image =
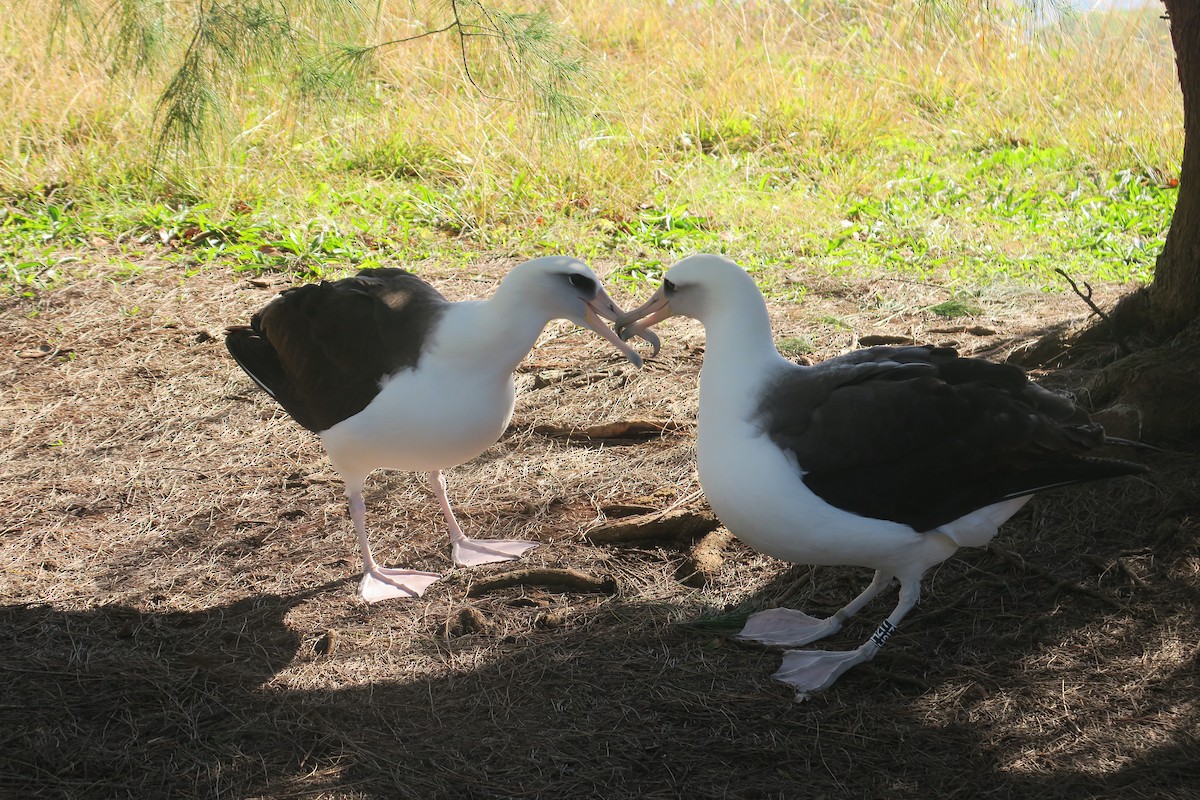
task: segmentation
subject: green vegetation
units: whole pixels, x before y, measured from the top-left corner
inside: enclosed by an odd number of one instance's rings
[[[54,0],[31,0],[0,27],[0,159],[0,266],[4,291],[31,292],[98,269],[127,280],[152,261],[180,264],[184,269],[281,270],[312,278],[365,266],[434,259],[467,265],[484,253],[526,257],[560,251],[599,261],[620,281],[651,280],[680,256],[702,250],[726,252],[790,298],[805,287],[774,280],[783,273],[858,277],[885,272],[962,289],[1000,279],[1062,289],[1055,266],[1088,281],[1147,281],[1171,216],[1182,132],[1172,53],[1164,24],[1149,15],[1108,15],[1029,37],[994,14],[965,15],[935,28],[914,2],[702,3],[557,3],[546,10],[590,50],[590,77],[577,88],[585,108],[550,137],[539,103],[502,98],[505,76],[485,67],[468,77],[454,37],[427,37],[373,53],[366,91],[334,96],[313,107],[268,72],[249,74],[233,88],[208,87],[228,118],[227,131],[200,155],[157,151],[153,63],[132,74],[91,56],[80,30],[67,27],[46,49]],[[409,4],[383,3],[384,28],[396,39],[438,26],[431,5],[425,23],[408,19]],[[930,310],[948,317],[972,313],[968,297]]]
[[[815,348],[812,342],[805,337],[786,337],[776,341],[775,344],[780,353],[789,357],[793,357],[805,355],[814,352]]]
[[[928,310],[941,317],[950,319],[977,315],[982,312],[979,306],[962,297],[957,297],[932,306]]]

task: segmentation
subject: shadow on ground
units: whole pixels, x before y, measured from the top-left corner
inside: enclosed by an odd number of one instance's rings
[[[381,798],[774,797],[1193,797],[1199,783],[1196,650],[1159,675],[1147,656],[1122,695],[1120,672],[1096,652],[1092,669],[1107,682],[1068,701],[1067,682],[1085,679],[1089,670],[1070,659],[1056,671],[1054,654],[1096,647],[1084,631],[1101,625],[1123,647],[1152,640],[1164,621],[1129,607],[1147,594],[1166,598],[1194,620],[1200,599],[1176,561],[1162,565],[1159,585],[1083,585],[1051,559],[1032,573],[1008,552],[966,551],[932,578],[925,603],[878,661],[849,673],[831,692],[799,706],[769,676],[779,656],[733,645],[711,630],[683,623],[672,604],[612,600],[565,627],[500,640],[477,667],[414,680],[373,678],[347,688],[299,690],[276,678],[298,658],[354,659],[354,651],[314,656],[285,618],[301,604],[325,594],[349,603],[349,583],[341,581],[287,597],[263,595],[190,613],[142,611],[114,605],[67,613],[43,604],[0,606],[0,670],[3,674],[0,789],[11,797],[377,797]],[[785,569],[748,604],[768,604],[791,593],[800,605],[836,608],[862,574]],[[1003,544],[1036,550],[1038,516],[1058,505],[1035,506]],[[1124,725],[1130,738],[1124,752],[1103,749],[1094,728]],[[1196,527],[1179,527],[1164,547],[1195,553]],[[1096,541],[1097,559],[1127,551],[1128,541]],[[848,647],[874,625],[869,618],[838,642]],[[1040,766],[1035,750],[1059,750],[1053,770]],[[1064,768],[1061,750],[1079,749],[1075,768]],[[446,642],[430,636],[413,647],[438,649]],[[1095,707],[1069,708],[1080,697],[1092,697]],[[867,616],[883,612],[893,598],[867,608]],[[1156,735],[1137,736],[1148,719]]]

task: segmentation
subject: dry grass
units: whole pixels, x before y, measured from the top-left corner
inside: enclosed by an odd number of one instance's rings
[[[702,334],[692,323],[669,321],[663,356],[637,372],[584,332],[554,327],[522,367],[517,415],[506,437],[481,457],[447,475],[463,526],[481,536],[518,535],[544,543],[519,565],[571,568],[617,580],[616,595],[510,588],[467,598],[473,578],[517,567],[450,570],[443,523],[421,475],[377,474],[368,487],[368,523],[387,562],[449,572],[422,600],[364,607],[353,596],[359,566],[339,484],[315,440],[254,389],[226,355],[218,331],[262,305],[274,293],[216,272],[183,279],[175,268],[151,268],[127,283],[97,277],[0,307],[0,383],[4,385],[0,469],[0,793],[10,797],[649,798],[941,797],[1192,798],[1200,781],[1197,642],[1200,637],[1200,487],[1195,456],[1153,453],[1149,477],[1041,496],[1007,527],[992,549],[965,551],[928,575],[923,602],[882,655],[803,706],[769,678],[779,656],[729,643],[718,620],[692,625],[702,615],[789,602],[825,614],[842,605],[867,579],[862,570],[789,567],[735,544],[711,586],[694,590],[676,579],[686,553],[665,545],[595,546],[582,535],[607,506],[645,503],[662,508],[696,490],[690,434],[598,444],[537,434],[536,424],[580,425],[633,418],[694,420]],[[798,306],[772,308],[779,336],[808,336],[819,359],[870,333],[957,340],[965,350],[1002,356],[1050,320],[1079,319],[1086,310],[1066,298],[1015,294],[991,299],[971,323],[994,333],[972,335],[918,309],[946,299],[932,286],[883,281],[827,286]],[[453,298],[486,295],[505,263],[466,271],[423,268]],[[856,645],[894,600],[872,604],[832,645]],[[444,633],[467,607],[474,624]]]
[[[896,4],[863,0],[804,4],[758,3],[551,3],[548,10],[591,51],[593,81],[581,87],[589,114],[560,141],[550,141],[529,105],[485,97],[471,87],[458,65],[457,41],[435,36],[381,52],[372,102],[365,108],[343,103],[319,112],[303,108],[275,82],[228,93],[229,134],[181,180],[180,192],[212,202],[219,214],[246,200],[268,212],[286,209],[316,183],[370,185],[389,194],[388,173],[410,174],[447,196],[433,201],[459,225],[503,241],[503,226],[525,226],[560,203],[587,202],[586,218],[624,219],[642,203],[688,206],[736,228],[782,220],[837,223],[831,197],[888,195],[881,185],[897,177],[894,163],[877,163],[881,143],[911,169],[921,169],[925,148],[971,152],[1023,143],[1078,152],[1100,174],[1123,169],[1167,177],[1177,173],[1182,120],[1172,50],[1161,26],[1148,36],[1137,26],[1069,37],[1050,27],[1030,41],[1023,31],[972,5],[948,24],[931,26],[919,0]],[[0,20],[0,133],[0,187],[27,188],[57,182],[140,193],[139,180],[164,168],[146,142],[163,74],[149,73],[133,84],[110,78],[106,62],[90,58],[77,33],[58,37],[54,59],[41,47],[56,0],[29,0],[26,12]],[[382,3],[381,40],[410,35],[440,21],[445,4]],[[580,223],[558,215],[547,239],[577,236]],[[479,79],[506,98],[514,92],[485,69]]]

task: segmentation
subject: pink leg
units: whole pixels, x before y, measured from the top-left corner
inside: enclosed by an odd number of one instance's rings
[[[817,619],[797,610],[782,608],[775,608],[756,613],[749,617],[742,631],[734,637],[739,640],[771,646],[795,647],[813,642],[839,631],[845,621],[855,614],[891,583],[893,576],[882,571],[877,571],[868,587],[857,597],[829,618]]]
[[[471,566],[517,559],[528,550],[537,546],[537,542],[517,540],[474,540],[465,535],[458,524],[448,501],[444,478],[440,470],[430,472],[430,483],[439,501],[447,524],[452,545],[452,559],[456,565]]]
[[[830,686],[846,671],[858,664],[870,661],[896,630],[902,619],[916,605],[921,587],[918,578],[901,583],[899,602],[893,611],[880,625],[868,640],[857,649],[848,651],[792,650],[785,651],[781,668],[771,677],[795,687],[798,700],[807,699],[811,693],[822,691]]]
[[[347,489],[351,517],[358,535],[364,566],[364,574],[359,585],[358,594],[364,601],[371,603],[393,598],[409,598],[420,597],[428,587],[441,577],[435,573],[380,567],[374,559],[365,529],[365,505],[360,486],[352,489],[348,483]]]

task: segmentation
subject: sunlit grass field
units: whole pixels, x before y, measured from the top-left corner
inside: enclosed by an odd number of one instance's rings
[[[322,104],[303,103],[284,77],[265,70],[236,85],[212,82],[229,112],[199,152],[155,147],[156,101],[170,73],[166,66],[115,74],[77,25],[50,31],[56,0],[30,0],[0,21],[0,266],[4,291],[31,292],[100,269],[125,277],[163,259],[189,269],[287,270],[304,279],[379,264],[462,263],[486,257],[568,253],[605,262],[620,280],[640,281],[692,251],[721,251],[762,272],[765,285],[783,272],[856,278],[881,272],[972,287],[997,279],[1061,289],[1056,266],[1092,281],[1148,281],[1173,207],[1182,136],[1180,100],[1166,23],[1156,13],[1095,15],[1036,28],[1015,20],[1003,4],[956,4],[953,16],[920,2],[644,2],[552,2],[543,7],[584,49],[588,74],[574,85],[581,112],[550,121],[492,60],[473,62],[476,85],[463,72],[458,40],[448,33],[382,49],[360,91]],[[447,5],[383,2],[377,39],[395,39],[444,25]]]

